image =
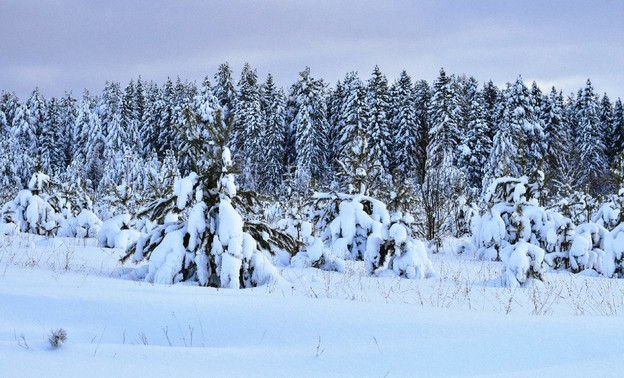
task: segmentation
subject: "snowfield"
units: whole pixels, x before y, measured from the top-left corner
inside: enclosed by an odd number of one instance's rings
[[[436,274],[430,278],[416,281],[393,277],[368,277],[363,262],[347,262],[344,273],[322,271],[310,268],[279,268],[288,283],[242,290],[218,289],[185,285],[161,285],[130,280],[135,265],[120,266],[121,249],[98,248],[96,239],[46,238],[20,233],[0,237],[0,377],[136,377],[225,376],[308,377],[503,376],[507,377],[564,376],[621,376],[624,366],[624,281],[554,271],[545,275],[545,283],[536,282],[525,288],[501,287],[502,263],[477,261],[473,256],[456,256],[452,251],[459,241],[450,241],[440,254],[431,256]],[[66,329],[68,340],[55,350],[47,342],[52,330]]]

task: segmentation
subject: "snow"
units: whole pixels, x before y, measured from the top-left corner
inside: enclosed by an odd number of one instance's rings
[[[282,268],[281,273],[290,283],[274,282],[252,289],[234,291],[183,284],[153,284],[116,278],[122,250],[96,247],[95,239],[45,238],[33,235],[18,234],[0,239],[0,375],[7,378],[51,376],[76,377],[144,376],[157,377],[194,376],[289,376],[358,377],[403,376],[499,376],[511,377],[542,376],[618,376],[624,367],[624,329],[622,325],[624,281],[548,272],[544,284],[523,288],[501,287],[502,262],[478,261],[453,254],[448,247],[432,258],[437,276],[423,280],[408,280],[396,277],[368,277],[361,262],[349,261],[344,274],[309,268]],[[47,341],[51,329],[65,328],[69,339],[53,351]]]

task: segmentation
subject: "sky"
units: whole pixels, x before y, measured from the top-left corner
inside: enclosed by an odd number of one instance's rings
[[[351,71],[357,71],[366,80],[377,64],[392,83],[404,68],[413,79],[435,81],[441,67],[451,74],[473,76],[481,83],[491,80],[501,87],[521,75],[528,86],[535,80],[545,93],[554,85],[566,95],[583,87],[589,77],[597,94],[607,93],[612,100],[624,96],[624,2],[619,0],[519,1],[489,0],[485,1],[329,0],[232,0],[228,1],[170,0],[137,1],[119,0],[0,0],[0,90],[14,92],[23,100],[37,86],[45,97],[61,96],[67,91],[79,97],[84,89],[99,94],[107,81],[117,81],[125,85],[133,78],[141,77],[162,84],[168,77],[200,82],[206,76],[213,77],[220,63],[229,62],[237,82],[245,61],[257,70],[261,81],[271,72],[278,84],[287,88],[298,79],[298,73],[309,65],[313,77],[321,78],[333,85]]]

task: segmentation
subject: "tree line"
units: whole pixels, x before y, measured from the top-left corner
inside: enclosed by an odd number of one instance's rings
[[[541,201],[555,203],[578,192],[593,198],[616,192],[624,176],[624,109],[619,98],[613,103],[607,95],[596,94],[590,80],[577,92],[566,96],[554,87],[545,93],[534,82],[529,88],[520,77],[500,89],[490,81],[480,84],[475,78],[448,74],[442,69],[432,85],[424,80],[413,80],[404,70],[392,84],[377,66],[366,80],[352,71],[334,85],[313,77],[308,67],[300,73],[299,79],[286,90],[277,86],[271,74],[261,83],[255,70],[246,64],[237,80],[227,63],[221,64],[211,81],[208,77],[201,83],[169,79],[162,85],[139,78],[122,87],[118,82],[108,82],[97,96],[85,91],[79,101],[70,94],[45,99],[37,88],[23,103],[14,93],[0,93],[0,178],[3,203],[25,186],[33,174],[40,171],[59,181],[77,181],[101,207],[99,215],[104,218],[115,214],[114,206],[129,193],[119,191],[122,183],[144,196],[134,206],[158,197],[173,178],[187,175],[193,168],[183,146],[190,113],[210,118],[217,106],[228,130],[232,155],[239,167],[238,184],[243,188],[287,198],[311,188],[335,189],[344,184],[340,164],[364,139],[376,173],[374,188],[389,195],[398,188],[396,182],[409,183],[425,211],[429,240],[444,223],[444,214],[435,214],[446,200],[453,204],[479,202],[484,190],[495,178],[543,175],[545,193]]]

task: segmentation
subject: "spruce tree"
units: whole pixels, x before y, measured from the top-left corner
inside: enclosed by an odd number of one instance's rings
[[[585,186],[588,192],[593,195],[602,193],[607,189],[604,184],[608,171],[607,149],[604,143],[603,132],[600,122],[598,107],[595,94],[590,80],[588,78],[586,86],[581,95],[578,101],[578,112],[576,116],[579,131],[576,143],[580,151],[580,159],[579,163],[581,176],[581,185]]]
[[[233,118],[236,101],[236,92],[232,75],[232,71],[227,62],[226,62],[219,65],[218,70],[214,77],[215,81],[214,94],[217,98],[222,109],[224,121],[227,122],[231,122],[231,116]]]
[[[392,123],[392,128],[395,132],[394,136],[395,153],[393,165],[401,171],[405,177],[416,177],[418,164],[419,129],[418,120],[415,107],[415,97],[414,90],[411,79],[406,71],[402,71],[399,78],[393,85],[393,97],[391,103],[392,112],[394,116]]]
[[[255,189],[263,172],[264,144],[263,138],[266,127],[266,123],[261,103],[260,89],[258,84],[256,71],[251,69],[249,65],[245,63],[238,86],[238,95],[234,112],[234,121],[232,133],[232,150],[235,158],[239,158],[243,160],[243,175],[242,179],[245,186]]]
[[[624,107],[620,98],[618,98],[614,104],[613,119],[612,129],[611,133],[613,141],[613,151],[616,151],[616,154],[620,152],[624,151]]]
[[[265,147],[264,154],[264,176],[262,185],[262,189],[266,192],[270,193],[281,187],[282,177],[285,172],[285,112],[286,100],[283,90],[276,87],[271,74],[269,74],[263,87],[261,95],[262,105],[266,122],[265,137],[263,143]]]
[[[386,78],[381,72],[378,66],[375,66],[372,77],[368,80],[366,101],[369,109],[369,143],[370,149],[379,152],[379,159],[385,175],[391,173],[391,154],[392,140],[390,132],[389,111],[389,93],[388,82]]]
[[[481,92],[474,94],[467,119],[467,124],[465,136],[459,149],[459,167],[464,173],[467,184],[475,195],[480,194],[482,187],[482,182],[492,145],[491,141],[488,136],[488,128],[484,103]]]
[[[429,144],[427,148],[427,166],[433,168],[438,167],[447,156],[454,156],[454,152],[458,145],[461,132],[461,109],[458,99],[458,92],[453,77],[447,77],[445,71],[441,68],[439,78],[433,83],[433,95],[429,107],[429,116],[431,124],[429,131]]]
[[[139,138],[140,136],[142,150],[141,151],[143,157],[148,156],[152,153],[159,153],[159,138],[160,112],[162,104],[160,100],[161,95],[159,87],[153,82],[151,82],[146,85],[145,94],[145,104],[143,108],[143,113],[139,130]]]
[[[299,74],[301,78],[291,87],[287,113],[290,129],[294,133],[295,143],[295,176],[303,180],[302,185],[307,185],[309,180],[323,180],[328,167],[327,156],[327,139],[328,131],[326,89],[322,80],[318,80],[311,77],[309,67]]]

